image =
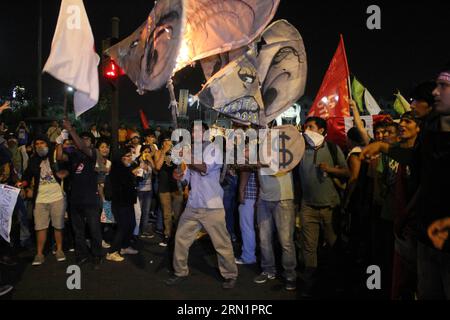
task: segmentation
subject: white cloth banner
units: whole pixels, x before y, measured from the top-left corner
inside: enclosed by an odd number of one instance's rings
[[[52,43],[50,55],[44,67],[43,72],[47,72],[57,79],[76,89],[74,96],[74,110],[77,117],[97,104],[99,97],[99,89],[98,66],[100,59],[96,53],[94,39],[89,21],[82,0],[62,0],[57,24]]]
[[[10,234],[12,218],[13,212],[21,189],[16,188],[6,185],[1,184],[0,187],[0,234],[9,244],[10,240]]]
[[[367,89],[364,92],[365,105],[367,110],[370,114],[371,115],[378,115],[381,111],[381,109],[376,101]]]

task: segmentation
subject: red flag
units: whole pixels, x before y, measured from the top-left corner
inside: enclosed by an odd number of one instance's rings
[[[149,129],[149,123],[145,114],[141,108],[140,111],[140,116],[142,124],[143,129],[145,130]]]
[[[348,84],[349,72],[343,39],[341,34],[340,43],[330,64],[321,86],[314,102],[309,112],[308,116],[315,116],[327,119],[331,117],[345,117],[350,116],[349,101],[349,93]]]

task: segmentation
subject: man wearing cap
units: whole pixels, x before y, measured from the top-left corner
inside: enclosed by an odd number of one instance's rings
[[[140,136],[138,132],[132,132],[130,135],[130,140],[129,144],[132,149],[132,161],[135,161],[140,155],[141,145]]]
[[[434,100],[433,91],[436,86],[436,81],[427,81],[422,83],[421,83],[414,88],[410,95],[412,100],[411,104],[411,108],[414,116],[419,119],[423,121],[432,113],[434,104]]]

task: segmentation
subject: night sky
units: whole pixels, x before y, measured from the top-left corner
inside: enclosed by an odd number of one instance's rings
[[[450,1],[424,1],[420,3],[397,1],[312,1],[282,0],[275,19],[284,18],[298,28],[304,40],[308,61],[308,78],[305,94],[313,99],[320,85],[325,72],[338,44],[340,32],[344,35],[350,71],[367,87],[376,98],[390,99],[393,93],[397,88],[406,93],[414,84],[434,77],[439,68],[450,60]],[[38,1],[0,1],[0,59],[2,67],[0,74],[0,96],[5,95],[17,84],[23,85],[36,97],[37,53],[37,23]],[[153,6],[153,1],[147,0],[108,1],[104,0],[84,0],[96,42],[97,52],[101,52],[101,40],[110,36],[110,20],[114,15],[120,18],[120,35],[125,38],[136,29],[146,18]],[[169,98],[166,89],[140,96],[136,93],[133,84],[125,77],[121,82],[120,94],[121,118],[126,119],[137,117],[139,108],[143,108],[151,120],[163,121],[170,120],[170,114],[167,109]],[[60,0],[43,0],[43,65],[48,56],[60,6]],[[187,69],[177,76],[176,91],[181,88],[198,89],[203,81],[199,70]],[[63,85],[49,76],[43,75],[43,99],[50,97],[55,100],[62,99]],[[371,3],[379,5],[382,13],[381,30],[368,30],[366,26],[367,15],[366,10]]]

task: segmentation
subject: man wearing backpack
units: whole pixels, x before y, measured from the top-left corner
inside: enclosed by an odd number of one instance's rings
[[[323,230],[324,238],[330,248],[334,248],[337,238],[333,225],[333,213],[336,207],[340,205],[340,197],[333,182],[333,178],[348,178],[349,172],[345,158],[343,153],[339,147],[328,142],[324,141],[327,130],[327,124],[324,119],[316,117],[311,117],[306,120],[304,127],[304,135],[306,143],[306,149],[302,160],[299,165],[299,174],[302,193],[302,201],[300,214],[301,220],[301,227],[302,245],[305,262],[305,269],[303,275],[304,284],[302,295],[306,296],[310,296],[317,267],[317,252],[319,244],[320,229]]]

